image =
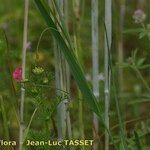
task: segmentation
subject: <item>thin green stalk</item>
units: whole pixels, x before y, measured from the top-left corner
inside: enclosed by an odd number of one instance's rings
[[[23,39],[22,57],[22,78],[23,82],[25,79],[25,75],[26,61],[26,50],[27,40],[28,24],[28,20],[29,4],[29,0],[25,0],[24,13],[24,24]],[[24,125],[24,108],[25,92],[24,83],[21,83],[21,94],[20,109],[20,123],[19,138],[19,150],[22,150],[23,143],[23,139]]]
[[[81,99],[79,99],[79,122],[80,134],[82,139],[85,139],[84,128],[83,115],[83,103]],[[81,94],[81,92],[79,92],[79,98],[82,97]],[[85,149],[84,145],[83,147],[82,145],[83,150]]]
[[[4,105],[3,97],[0,95],[0,98],[1,110],[3,121],[3,125],[4,131],[3,129],[4,133],[5,140],[9,141],[9,130],[8,123],[7,119],[6,112]]]
[[[68,92],[69,92],[70,89],[69,74],[68,64],[67,64],[61,51],[59,46],[57,46],[55,53],[56,63],[56,81],[56,88],[64,90]],[[68,137],[71,138],[72,136],[71,127],[70,114],[67,108],[69,106],[67,106],[69,101],[66,98],[66,100],[60,103],[57,110],[58,118],[58,135],[59,139],[64,139],[66,137],[66,133],[68,133]],[[57,9],[57,5],[58,6],[60,7],[59,16],[58,16],[60,20],[63,20],[63,24],[65,19],[66,23],[67,24],[68,24],[66,19],[65,17],[66,11],[64,11],[65,6],[67,6],[68,5],[61,0],[58,0],[56,4],[54,3]],[[60,93],[56,92],[59,94],[63,94],[59,92]],[[59,26],[60,27],[61,27],[60,23]],[[61,29],[63,32],[62,28]]]
[[[80,35],[81,19],[84,19],[80,17],[81,13],[80,15],[81,10],[80,9],[80,5],[81,1],[79,0],[75,0],[77,1],[72,1],[73,9],[74,13],[74,17],[73,21],[74,19],[73,25],[74,29],[73,27],[74,31],[74,44],[76,56],[82,67],[83,63],[82,57],[82,53],[81,49],[82,51],[80,40],[81,40]],[[79,109],[79,115],[78,113],[79,119],[79,124],[80,138],[85,139],[84,128],[83,113],[83,100],[82,102],[83,97],[80,90],[79,89],[78,87],[78,94],[79,106],[78,111]],[[85,148],[85,146],[82,146],[82,149],[84,150]]]
[[[58,138],[61,140],[65,138],[66,136],[66,118],[67,120],[66,115],[66,107],[64,101],[62,102],[58,105],[57,111],[58,121]],[[56,88],[63,89],[64,89],[64,84],[63,80],[64,82],[63,78],[64,74],[62,73],[64,73],[63,62],[63,58],[62,54],[58,45],[57,46],[56,50],[57,49],[55,53],[55,59],[57,62],[58,67],[56,67],[56,70],[57,76],[56,80],[59,80],[55,82],[57,82]],[[64,13],[63,8],[63,4],[64,4],[62,0],[58,0],[57,2],[59,7],[60,7],[60,13],[62,14]],[[58,93],[56,94],[60,94],[62,93]]]
[[[136,145],[136,149],[138,150],[142,150],[142,146],[141,145],[139,136],[137,132],[135,131],[134,130],[135,141]]]
[[[91,8],[91,15],[92,19],[91,17],[92,31],[92,65],[93,67],[92,72],[93,76],[92,74],[93,80],[93,92],[95,96],[97,99],[98,101],[99,99],[99,81],[98,77],[99,73],[99,51],[98,53],[99,49],[99,36],[98,31],[99,33],[98,26],[98,0],[92,0],[91,3],[92,7]],[[99,128],[98,116],[94,113],[93,116],[93,124],[94,128],[93,133],[94,139],[97,139],[98,136]],[[95,142],[94,141],[93,150],[97,150],[98,148],[98,144],[97,140]]]
[[[80,90],[78,88],[78,94],[79,106],[78,111],[79,109],[79,115],[78,113],[79,119],[79,126],[80,134],[80,138],[85,139],[84,129],[83,114],[83,100],[82,102],[83,97]],[[78,61],[82,64],[81,52],[79,51],[80,49],[80,43],[79,45],[77,41],[80,41],[80,37],[77,37],[77,35],[74,35],[74,43],[75,51]],[[83,144],[82,149],[85,150],[85,146]]]
[[[122,139],[121,141],[123,142],[123,146],[125,150],[129,149],[127,148],[126,137],[125,135],[122,121],[120,108],[118,98],[117,92],[118,93],[116,86],[117,81],[115,80],[115,76],[114,71],[112,67],[112,57],[109,47],[108,42],[109,44],[108,40],[108,36],[107,29],[105,23],[104,24],[105,32],[107,44],[108,49],[109,65],[112,76],[111,75],[112,79],[112,85],[115,101],[117,112],[118,117],[119,121],[119,125],[121,134],[121,139]]]
[[[105,0],[105,19],[106,31],[104,32],[108,32],[105,35],[105,49],[104,64],[105,72],[104,70],[105,78],[105,82],[104,80],[105,84],[104,90],[105,96],[105,124],[108,130],[109,130],[109,115],[110,99],[110,88],[111,84],[110,86],[111,74],[109,64],[109,50],[111,49],[112,35],[112,1],[110,0]],[[109,135],[107,131],[105,131],[105,150],[109,150]]]
[[[4,34],[5,39],[7,47],[6,50],[6,61],[10,76],[11,76],[11,84],[13,93],[16,99],[16,106],[18,106],[18,104],[16,90],[14,83],[14,81],[12,75],[12,68],[10,58],[10,51],[8,38],[5,30],[2,30]]]
[[[65,119],[67,119],[63,117],[65,117],[64,114],[65,110],[64,106],[65,106],[63,102],[62,103],[58,105],[57,110],[57,132],[59,140],[62,140],[66,135],[66,128]],[[55,64],[55,75],[56,89],[65,90],[61,88],[64,88],[60,86],[63,84],[62,83],[62,68],[60,66],[61,61],[60,56],[60,51],[56,42],[54,38],[54,49],[55,49],[54,51],[55,61],[56,59]],[[53,14],[53,17],[55,17],[56,23],[58,27],[62,26],[60,25],[58,19],[56,19],[56,18]],[[52,8],[53,1],[50,1],[49,3],[50,11]],[[61,94],[61,91],[56,91],[56,94],[59,95]],[[60,8],[60,1],[57,1],[57,6],[58,4]],[[63,8],[61,7],[61,14],[63,10],[62,10]],[[63,111],[63,113],[61,112]],[[64,133],[63,131],[64,129]],[[51,12],[52,14],[52,11]],[[62,108],[62,111],[61,110]]]
[[[67,99],[66,102],[66,113],[67,117],[66,115],[67,120],[66,122],[67,126],[67,130],[68,138],[71,139],[72,139],[72,133],[71,124],[70,113],[68,108],[69,106],[69,101],[71,100]],[[64,65],[66,69],[65,72],[65,77],[64,81],[66,85],[66,87],[65,92],[66,90],[69,94],[70,92],[70,72],[68,64],[63,55],[64,61]],[[66,28],[67,31],[66,31],[68,39],[71,39],[69,38],[68,29],[68,11],[69,13],[68,7],[69,9],[68,4],[68,0],[65,0],[64,3],[64,20]]]
[[[116,26],[116,28],[118,27],[118,33],[119,31],[117,43],[118,43],[118,63],[121,64],[123,63],[124,55],[124,46],[123,48],[124,40],[123,36],[124,24],[125,14],[126,4],[125,6],[126,0],[120,0],[120,9],[118,26]],[[123,68],[119,67],[118,70],[118,75],[119,89],[119,93],[120,97],[122,97],[124,89],[124,80],[123,76],[124,78],[123,74],[124,76],[123,72]],[[124,110],[124,106],[122,104],[121,106],[121,110]],[[116,11],[116,16],[118,12],[119,11]],[[125,113],[123,117],[125,117],[126,114]],[[123,98],[120,98],[120,102],[122,99]]]
[[[121,0],[120,3],[120,7],[119,22],[119,35],[117,43],[118,41],[118,60],[119,64],[122,64],[123,62],[123,56],[124,58],[123,54],[124,56],[123,51],[123,33],[122,33],[124,29],[124,24],[125,10],[125,6],[126,8],[125,3],[126,0]],[[120,95],[122,95],[123,89],[123,84],[124,86],[123,79],[123,69],[121,68],[120,67],[118,71],[119,81]],[[116,13],[118,13],[117,11]]]
[[[38,109],[39,108],[35,108],[35,109],[32,114],[29,122],[26,129],[25,130],[23,140],[24,142],[28,134],[31,124],[36,113]]]
[[[71,39],[69,34],[68,33],[68,28],[67,30],[68,26],[68,22],[67,24],[68,20],[65,20],[69,18],[66,16],[63,16],[63,14],[61,12],[59,7],[57,3],[53,0],[52,2],[55,4],[53,4],[56,9],[57,13],[58,11],[58,16],[60,20],[58,20],[58,18],[54,16],[54,15],[51,10],[50,8],[50,10],[53,15],[53,16],[55,20],[58,25],[58,26],[60,29],[60,30],[63,34],[63,35],[66,39],[67,44],[72,50],[73,48],[71,43]],[[65,11],[65,13],[66,15],[69,13],[66,12],[68,9]]]

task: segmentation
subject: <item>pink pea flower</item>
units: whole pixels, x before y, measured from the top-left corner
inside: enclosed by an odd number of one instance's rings
[[[21,67],[17,67],[13,73],[13,77],[15,81],[16,80],[18,82],[20,82],[22,79],[22,68]]]
[[[144,21],[146,17],[145,13],[142,11],[144,10],[138,9],[134,12],[133,17],[134,21],[135,19],[135,23],[140,23],[144,22]]]

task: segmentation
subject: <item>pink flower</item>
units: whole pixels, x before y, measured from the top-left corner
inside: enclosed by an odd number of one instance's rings
[[[20,82],[22,79],[22,68],[21,67],[17,67],[13,73],[13,77],[15,81],[16,80],[18,82]]]
[[[145,20],[146,16],[144,12],[142,11],[144,10],[138,9],[134,12],[133,17],[134,21],[135,19],[135,23],[141,23]]]

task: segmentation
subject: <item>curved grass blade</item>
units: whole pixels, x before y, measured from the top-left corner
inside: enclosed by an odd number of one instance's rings
[[[57,28],[57,27],[52,19],[52,18],[47,11],[41,2],[41,0],[35,0],[35,2],[37,6],[40,11],[40,12],[47,24],[50,28],[52,35],[55,37],[56,41],[60,47],[60,48],[62,51],[66,60],[67,60],[69,66],[72,74],[74,77],[76,81],[78,86],[82,93],[85,98],[85,99],[89,106],[92,110],[94,112],[99,116],[103,115],[102,114],[102,110],[101,107],[99,107],[96,99],[94,95],[88,85],[84,76],[84,74],[80,66],[80,65],[77,60],[74,53],[73,54],[73,50],[70,50],[67,45],[65,41],[60,33]]]

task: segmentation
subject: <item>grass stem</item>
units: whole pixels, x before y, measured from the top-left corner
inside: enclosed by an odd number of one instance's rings
[[[29,0],[25,0],[24,13],[24,24],[23,37],[23,41],[22,56],[22,79],[24,82],[25,78],[25,74],[26,62],[26,51],[27,41],[28,25],[28,20],[29,4]],[[21,94],[20,109],[20,123],[19,138],[19,150],[22,150],[23,140],[24,124],[24,108],[25,92],[24,83],[21,83]]]
[[[104,80],[105,84],[104,90],[105,96],[105,124],[108,130],[109,130],[109,115],[110,99],[110,87],[111,73],[109,65],[109,50],[111,49],[112,35],[112,1],[110,0],[105,0],[105,22],[106,28],[105,41],[105,45],[104,62],[104,66],[105,82]],[[107,131],[105,131],[105,150],[109,150],[109,135]]]
[[[99,81],[98,77],[99,73],[99,44],[98,23],[98,0],[92,0],[91,17],[92,17],[91,21],[92,25],[92,62],[93,68],[92,66],[93,70],[92,68],[93,76],[92,74],[93,80],[93,92],[95,96],[97,99],[98,101],[99,97]],[[94,127],[93,134],[95,140],[97,136],[99,131],[99,126],[98,117],[94,112],[93,117],[93,129]],[[93,146],[93,150],[97,150],[98,148],[98,142],[96,141]]]

